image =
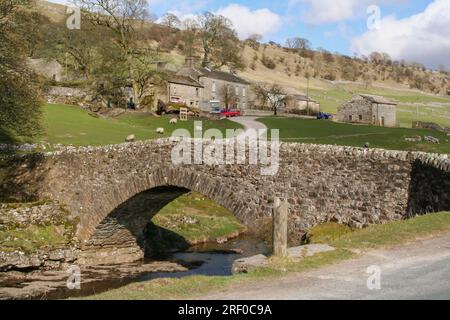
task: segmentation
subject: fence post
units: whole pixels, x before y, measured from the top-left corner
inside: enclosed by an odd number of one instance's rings
[[[283,258],[288,255],[287,250],[288,218],[288,205],[287,201],[282,201],[278,198],[274,198],[273,217],[273,255],[277,257]]]

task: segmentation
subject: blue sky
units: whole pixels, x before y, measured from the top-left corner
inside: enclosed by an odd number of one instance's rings
[[[253,33],[261,33],[266,41],[272,40],[284,44],[288,37],[300,36],[310,40],[314,48],[324,48],[330,51],[349,55],[358,54],[368,54],[373,51],[380,51],[388,53],[396,60],[413,60],[434,68],[444,64],[450,69],[450,8],[450,0],[295,0],[275,1],[263,0],[257,1],[240,0],[150,0],[150,12],[158,17],[167,12],[173,12],[183,19],[205,11],[209,11],[224,15],[232,21],[242,39]],[[369,29],[366,22],[373,16],[366,11],[371,4],[379,7],[380,16],[379,23],[375,29]],[[64,2],[68,0],[51,0],[55,2]]]

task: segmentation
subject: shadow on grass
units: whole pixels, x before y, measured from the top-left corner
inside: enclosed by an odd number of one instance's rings
[[[43,154],[22,154],[15,148],[10,146],[16,145],[20,142],[7,131],[0,127],[0,144],[9,145],[4,147],[0,148],[0,202],[26,202],[38,200],[37,193],[38,184],[37,182],[41,180],[43,171],[35,170],[44,159]]]
[[[161,227],[151,222],[147,226],[145,232],[145,253],[146,257],[155,257],[162,256],[166,254],[171,252],[184,250],[188,249],[190,245],[185,238],[178,234],[174,232],[167,229]]]
[[[0,144],[14,144],[18,142],[14,137],[5,130],[2,128],[0,128]]]

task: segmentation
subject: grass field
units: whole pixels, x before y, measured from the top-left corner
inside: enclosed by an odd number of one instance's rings
[[[238,286],[243,283],[260,281],[264,279],[280,277],[290,272],[303,272],[348,259],[356,257],[355,249],[361,252],[374,249],[390,247],[403,244],[412,241],[450,232],[450,212],[445,212],[426,215],[407,220],[388,223],[384,225],[375,225],[361,230],[338,232],[333,228],[325,228],[326,233],[331,231],[332,235],[321,234],[322,239],[329,238],[333,240],[329,243],[337,249],[335,251],[327,252],[299,260],[288,259],[284,260],[271,259],[269,267],[259,268],[248,273],[232,276],[191,276],[179,279],[171,278],[166,278],[130,284],[121,288],[115,289],[85,298],[94,300],[109,299],[190,299],[204,295],[212,291],[231,289]]]
[[[169,117],[156,117],[143,114],[136,114],[128,113],[115,118],[97,118],[90,115],[85,111],[77,107],[62,105],[55,105],[49,104],[44,107],[44,119],[46,134],[41,140],[54,144],[72,145],[76,146],[89,145],[102,145],[122,143],[128,135],[133,134],[136,136],[136,140],[142,140],[169,137],[173,130],[183,128],[193,132],[194,128],[194,119],[174,125],[169,124]],[[237,129],[242,128],[239,124],[226,120],[213,121],[204,119],[198,119],[202,121],[203,130],[214,128],[220,129],[223,133],[227,129]],[[159,134],[156,133],[156,128],[165,128],[165,134]]]
[[[339,145],[347,146],[362,147],[367,142],[371,143],[369,147],[396,150],[419,151],[450,154],[450,138],[443,133],[437,131],[425,129],[391,128],[386,128],[373,126],[345,124],[328,121],[324,121],[294,118],[270,117],[257,119],[271,129],[280,129],[280,137],[283,141],[320,144]],[[403,138],[417,135],[424,136],[429,135],[440,139],[441,144],[433,144],[426,142],[406,142]]]
[[[173,249],[185,249],[190,246],[205,243],[214,242],[220,238],[235,238],[248,229],[229,211],[215,202],[196,192],[191,192],[181,196],[167,205],[152,219],[153,225],[148,231],[149,240],[148,243],[151,247],[151,250],[156,253],[166,252]]]

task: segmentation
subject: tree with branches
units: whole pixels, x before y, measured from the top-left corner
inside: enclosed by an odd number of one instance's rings
[[[162,17],[161,24],[170,28],[180,28],[181,26],[181,22],[179,18],[175,14],[168,12]]]
[[[273,111],[275,116],[278,114],[278,110],[286,103],[287,99],[287,95],[281,86],[274,84],[261,84],[254,86],[254,91],[258,100],[260,101],[263,108],[268,108]]]
[[[238,102],[238,94],[237,96],[235,87],[227,84],[228,85],[225,85],[221,88],[219,93],[221,98],[224,103],[226,109],[231,109],[231,108],[236,106]]]
[[[286,41],[286,47],[290,49],[294,49],[299,51],[304,50],[309,50],[311,47],[311,42],[308,40],[304,38],[299,37],[296,37],[292,38],[288,38]]]
[[[26,60],[30,52],[27,31],[33,28],[25,24],[35,20],[26,18],[30,13],[29,9],[34,3],[30,0],[1,0],[0,5],[0,105],[0,135],[3,141],[15,142],[18,139],[23,138],[27,139],[32,138],[38,135],[42,132],[41,121],[41,115],[40,84],[36,75],[27,65]]]
[[[139,105],[138,89],[135,77],[134,62],[135,58],[139,53],[136,28],[142,27],[143,22],[149,17],[147,10],[148,0],[74,0],[75,4],[81,8],[86,18],[94,25],[109,29],[113,34],[113,40],[121,52],[127,68],[129,81],[133,90],[133,99],[136,104]]]
[[[233,69],[242,69],[244,65],[240,54],[241,50],[239,46],[239,40],[231,22],[228,18],[207,12],[197,17],[198,33],[202,46],[203,53],[202,66],[207,67],[212,63],[214,68],[219,68],[223,66],[228,66]]]

